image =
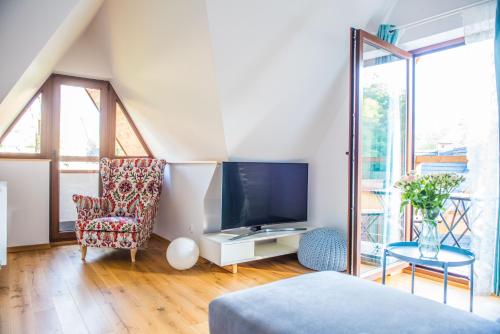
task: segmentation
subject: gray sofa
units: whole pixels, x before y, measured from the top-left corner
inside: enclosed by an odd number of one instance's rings
[[[482,333],[487,334],[500,333],[500,324],[482,318],[473,314],[436,302],[369,281],[336,272],[318,272],[276,282],[250,289],[224,295],[212,301],[209,306],[210,334],[275,334],[312,333],[316,334],[359,333],[417,333],[421,334],[430,333],[446,334],[451,333]]]

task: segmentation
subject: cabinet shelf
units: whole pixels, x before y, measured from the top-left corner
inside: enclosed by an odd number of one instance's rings
[[[206,234],[201,237],[201,256],[211,262],[221,267],[233,265],[233,272],[236,272],[236,264],[279,256],[296,253],[298,249],[301,235],[308,230],[302,230],[300,231],[288,231],[270,232],[253,235],[241,239],[233,240],[229,240],[240,233],[236,232],[234,233],[218,233]]]

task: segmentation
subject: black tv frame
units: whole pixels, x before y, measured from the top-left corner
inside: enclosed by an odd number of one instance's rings
[[[303,231],[308,229],[304,227],[278,227],[274,228],[270,227],[263,227],[269,224],[257,224],[255,225],[236,226],[229,228],[222,229],[223,231],[227,231],[237,229],[247,229],[251,230],[247,233],[235,236],[229,240],[235,240],[262,233],[278,232],[289,231]],[[308,190],[309,164],[305,162],[259,162],[237,161],[226,161],[222,163],[222,182],[224,182],[224,165],[229,164],[300,164],[306,166],[306,209],[305,213],[306,217],[305,223],[307,221],[308,209]],[[288,224],[287,223],[291,224],[300,223],[299,221],[293,222],[287,221],[282,222],[273,222],[268,225]],[[222,185],[221,192],[223,191],[225,185]],[[223,193],[222,195],[223,199],[224,197]],[[222,204],[221,207],[222,210]]]

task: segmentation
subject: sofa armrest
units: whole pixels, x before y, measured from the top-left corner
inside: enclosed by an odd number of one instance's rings
[[[73,200],[76,206],[77,213],[78,215],[78,219],[87,220],[91,220],[96,218],[105,217],[109,212],[109,203],[107,199],[81,195],[73,195]]]

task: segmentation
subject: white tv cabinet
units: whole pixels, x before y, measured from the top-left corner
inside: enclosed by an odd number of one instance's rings
[[[226,232],[206,234],[202,235],[200,245],[201,256],[211,262],[221,267],[228,266],[232,266],[232,272],[237,274],[237,265],[241,263],[263,259],[289,254],[296,253],[298,249],[301,235],[308,230],[302,230],[298,231],[289,231],[269,232],[252,235],[247,237],[235,240],[229,240],[232,238],[243,233],[236,232],[232,233]]]

